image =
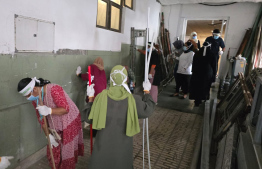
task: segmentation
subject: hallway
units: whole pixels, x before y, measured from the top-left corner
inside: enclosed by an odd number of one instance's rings
[[[189,168],[191,163],[194,149],[202,121],[201,109],[203,112],[203,104],[198,108],[194,107],[194,102],[187,99],[181,99],[177,97],[168,97],[174,90],[174,82],[172,82],[160,93],[158,104],[153,115],[149,119],[150,152],[151,156],[151,167],[155,169],[185,169]],[[142,150],[142,130],[143,120],[140,120],[140,124],[141,132],[134,137],[133,153],[134,157],[134,169],[143,169]],[[79,157],[76,169],[83,169],[87,167],[88,160],[90,156],[90,145],[89,130],[84,129],[85,157]],[[49,169],[47,158],[44,157],[28,169]],[[147,154],[146,143],[145,146],[145,168],[148,168]]]

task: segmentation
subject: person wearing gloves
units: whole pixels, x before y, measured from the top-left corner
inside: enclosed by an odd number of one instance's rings
[[[195,104],[196,108],[202,101],[203,100],[209,100],[210,90],[211,85],[214,74],[213,72],[216,71],[216,60],[213,56],[213,53],[211,49],[211,44],[208,42],[204,42],[202,48],[194,55],[192,69],[192,75],[190,83],[190,92],[189,99],[194,100],[195,100]]]
[[[104,63],[102,58],[101,57],[97,57],[94,62],[94,63],[90,65],[91,69],[91,74],[92,82],[94,85],[95,94],[93,99],[101,92],[105,89],[106,89],[107,85],[107,81],[105,72],[104,67]],[[83,74],[80,66],[78,66],[76,71],[76,75],[82,79],[84,81],[88,81],[89,79],[88,72],[84,73]],[[86,101],[88,104],[89,100],[88,95],[86,98]]]
[[[189,91],[189,86],[191,75],[192,64],[193,60],[194,52],[193,53],[194,48],[193,44],[189,41],[187,41],[183,47],[184,52],[182,53],[180,57],[179,62],[177,73],[176,90],[176,91],[174,94],[174,96],[179,96],[179,90],[181,86],[181,88],[183,92],[183,97],[181,98],[186,98]]]
[[[83,136],[80,113],[77,107],[74,103],[69,97],[62,87],[56,84],[51,84],[50,81],[39,78],[40,79],[32,78],[23,78],[18,84],[18,92],[24,96],[27,100],[32,101],[32,103],[36,109],[36,113],[38,120],[42,127],[45,127],[44,124],[43,116],[46,116],[48,127],[53,134],[45,135],[50,138],[55,164],[57,169],[74,169],[77,162],[78,156],[83,156],[84,152]],[[52,163],[49,149],[47,146],[47,155],[49,162],[50,166],[52,166]],[[39,100],[40,95],[44,104],[40,106]]]
[[[146,118],[152,115],[155,105],[153,100],[149,93],[151,86],[149,81],[143,83],[144,90],[145,94],[142,97],[137,95],[132,95],[127,85],[127,71],[123,66],[117,65],[111,70],[110,79],[110,85],[109,89],[103,90],[95,99],[93,103],[88,103],[90,108],[85,110],[85,113],[89,115],[87,120],[92,120],[93,128],[98,130],[92,154],[88,164],[88,169],[133,169],[133,136],[140,132],[139,122],[138,118]],[[91,98],[94,94],[94,90],[92,85],[87,87],[87,95]]]
[[[190,40],[194,41],[196,43],[197,47],[197,49],[200,49],[200,42],[197,38],[197,33],[196,32],[192,32],[190,36]]]
[[[91,81],[93,85],[94,83],[94,88],[95,92],[94,97],[90,97],[86,96],[86,103],[90,102],[88,101],[93,101],[97,95],[103,91],[103,90],[107,88],[107,81],[105,72],[104,67],[104,63],[102,58],[101,57],[97,57],[94,61],[94,63],[90,65],[91,69]],[[89,72],[84,73],[83,74],[80,66],[78,66],[76,71],[76,75],[82,79],[83,81],[87,81],[88,84],[89,77],[88,73]],[[94,138],[96,135],[97,130],[94,130],[92,132]],[[87,70],[88,71],[88,67]]]
[[[213,36],[207,37],[205,41],[210,43],[211,45],[211,49],[213,53],[213,57],[215,57],[216,61],[216,71],[214,73],[215,76],[213,77],[212,82],[215,82],[217,72],[218,68],[218,62],[221,54],[222,56],[225,49],[225,45],[223,40],[220,36],[220,30],[218,29],[214,29],[212,35]],[[222,48],[222,50],[219,49]]]
[[[162,71],[160,63],[160,57],[158,53],[158,52],[154,46],[156,45],[154,44],[152,51],[149,67],[149,73],[148,77],[152,86],[150,92],[150,94],[157,105],[158,97],[158,86],[160,86],[160,82],[162,81]],[[151,43],[151,42],[149,42],[148,45],[148,51],[147,51],[149,54]],[[139,52],[143,54],[145,54],[145,51],[138,49]]]
[[[8,161],[14,158],[13,156],[3,156],[1,157],[0,158],[0,169],[6,169],[12,164]]]

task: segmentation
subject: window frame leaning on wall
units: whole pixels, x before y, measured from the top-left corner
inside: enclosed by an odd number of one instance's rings
[[[132,10],[133,10],[133,0],[131,0],[131,7],[127,6],[125,0],[120,0],[120,4],[117,3],[112,1],[113,0],[97,0],[97,14],[96,23],[96,27],[105,29],[121,33],[122,21],[122,10],[123,6],[124,6]],[[105,26],[98,25],[98,17],[99,5],[99,1],[101,1],[107,4],[106,11],[106,22]],[[117,29],[111,28],[111,18],[112,12],[111,8],[113,7],[119,9],[119,29]]]

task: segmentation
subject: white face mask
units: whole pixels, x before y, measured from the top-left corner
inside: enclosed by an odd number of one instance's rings
[[[127,81],[127,76],[122,72],[125,70],[124,66],[122,70],[113,70],[115,71],[111,73],[110,75],[110,79],[112,82],[114,87],[115,86],[122,86],[131,94],[130,90],[125,82]],[[121,85],[120,83],[119,85],[115,83],[113,79],[114,75],[116,75],[117,74],[121,74],[122,79],[123,80]]]

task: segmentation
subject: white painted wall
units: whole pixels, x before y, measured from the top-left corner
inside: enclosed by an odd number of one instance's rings
[[[4,0],[0,0],[0,53],[5,54],[9,54],[14,52],[15,45],[14,36],[14,14],[55,22],[55,51],[66,48],[73,49],[93,50],[116,51],[121,51],[121,43],[125,43],[130,44],[130,33],[131,27],[135,27],[135,29],[145,29],[146,25],[148,6],[151,8],[150,25],[150,36],[152,36],[152,30],[158,30],[158,23],[156,20],[161,9],[161,5],[154,0],[134,0],[134,10],[130,10],[129,8],[123,8],[122,23],[122,32],[120,33],[115,32],[99,28],[96,27],[97,1],[95,0],[39,0],[9,0],[11,1]],[[138,40],[137,45],[144,45],[144,40]]]
[[[177,5],[163,6],[162,9],[165,15],[165,26],[170,30],[171,36],[171,41],[174,41],[176,36],[182,37],[183,22],[184,18],[200,18],[204,19],[220,17],[229,17],[228,32],[225,40],[226,44],[226,50],[221,60],[219,76],[220,79],[224,79],[227,73],[228,69],[228,63],[226,59],[227,52],[230,47],[230,55],[233,56],[235,55],[241,43],[245,33],[246,29],[252,27],[260,7],[260,3],[237,3],[235,4],[226,6],[214,7],[195,4],[181,5]]]

